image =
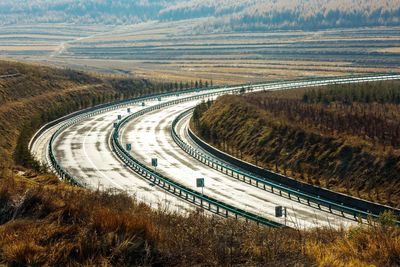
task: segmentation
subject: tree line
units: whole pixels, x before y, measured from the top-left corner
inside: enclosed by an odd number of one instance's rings
[[[388,25],[399,25],[398,17],[400,13],[400,3],[394,0],[382,1],[378,0],[364,1],[360,4],[360,1],[336,0],[323,0],[325,1],[313,0],[305,1],[301,0],[285,1],[281,0],[275,1],[251,0],[229,0],[213,1],[191,0],[192,1],[179,2],[160,11],[160,19],[168,20],[187,19],[203,17],[211,17],[206,23],[200,25],[199,28],[210,31],[262,31],[274,29],[297,29],[308,30],[343,27],[354,27]]]
[[[195,129],[197,129],[201,136],[207,140],[213,139],[215,136],[214,137],[215,132],[212,132],[208,126],[208,125],[201,121],[202,116],[211,106],[213,102],[214,101],[209,100],[207,101],[203,101],[198,105],[195,108],[193,112],[192,121],[195,127]],[[213,135],[212,137],[210,136]]]
[[[129,24],[152,20],[175,21],[197,18],[208,18],[204,23],[200,23],[200,28],[204,30],[219,31],[263,31],[273,29],[303,29],[303,30],[344,27],[382,26],[393,25],[399,25],[400,7],[399,1],[393,0],[382,1],[378,0],[362,1],[336,0],[297,0],[289,1],[279,0],[275,1],[255,0],[223,0],[217,1],[191,0],[187,1],[181,0],[169,0],[125,1],[121,0],[105,1],[100,0],[86,1],[63,0],[47,1],[34,0],[30,1],[19,1],[5,0],[0,2],[0,24],[57,23],[96,24],[110,24],[114,25]]]
[[[386,82],[382,83],[372,83],[353,85],[335,85],[325,89],[310,90],[304,93],[302,99],[280,98],[257,94],[246,96],[249,101],[266,111],[272,114],[274,118],[286,120],[302,125],[307,125],[312,128],[316,128],[327,134],[331,134],[335,135],[345,133],[361,137],[374,143],[379,143],[385,146],[400,148],[400,82]]]
[[[340,102],[346,104],[352,104],[353,102],[366,103],[372,103],[374,102],[382,104],[389,103],[396,104],[400,104],[400,82],[396,81],[391,82],[386,82],[359,84],[337,85],[332,85],[327,88],[315,89],[305,92],[303,96],[303,101],[306,103],[325,103]]]
[[[337,135],[346,134],[360,137],[375,144],[383,145],[384,150],[387,147],[400,148],[400,81],[390,81],[347,85],[334,85],[324,88],[306,90],[303,95],[296,98],[272,95],[263,93],[250,94],[244,96],[247,102],[267,112],[272,119],[277,121],[293,123],[309,129],[316,129],[328,135]],[[195,108],[192,121],[199,134],[207,140],[219,142],[218,135],[213,128],[202,122],[202,116],[210,107],[213,102],[203,102]]]

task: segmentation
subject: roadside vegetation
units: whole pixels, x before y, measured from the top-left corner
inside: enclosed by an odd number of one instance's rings
[[[350,230],[318,229],[309,230],[295,229],[271,229],[240,221],[205,215],[200,211],[184,214],[171,213],[160,203],[159,209],[153,209],[121,192],[95,192],[75,187],[60,181],[52,174],[46,173],[28,157],[26,145],[35,129],[47,121],[70,112],[99,103],[172,89],[168,85],[156,84],[143,80],[111,80],[95,78],[78,72],[5,62],[0,62],[0,69],[14,69],[21,73],[20,77],[0,81],[1,109],[0,116],[0,147],[2,154],[0,161],[0,264],[11,266],[108,266],[230,266],[234,265],[257,266],[372,266],[395,266],[400,264],[400,230],[392,224],[393,217],[390,213],[383,215],[380,221],[368,226],[360,226]]]
[[[240,221],[207,216],[196,212],[185,215],[167,212],[162,207],[154,209],[129,197],[123,193],[92,192],[59,182],[55,177],[38,176],[34,177],[12,177],[1,175],[0,183],[0,262],[13,266],[79,266],[83,265],[142,266],[230,266],[234,265],[255,266],[383,266],[396,266],[400,264],[400,230],[391,224],[391,216],[382,217],[382,222],[368,227],[358,227],[350,230],[318,229],[308,231],[289,229],[271,229]]]
[[[400,168],[400,107],[399,103],[400,81],[385,82],[351,85],[337,85],[326,88],[302,89],[291,91],[252,93],[244,96],[222,96],[214,103],[204,103],[196,108],[193,118],[194,129],[207,141],[225,151],[250,162],[312,184],[400,208],[400,182],[399,178]]]

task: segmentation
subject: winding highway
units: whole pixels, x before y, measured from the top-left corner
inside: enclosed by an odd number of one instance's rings
[[[330,213],[325,210],[306,205],[244,183],[230,176],[209,167],[183,151],[175,142],[171,135],[172,121],[184,111],[194,107],[202,100],[217,97],[206,94],[213,92],[228,93],[228,89],[239,90],[242,86],[184,93],[143,101],[132,102],[79,119],[57,135],[53,143],[49,145],[51,138],[66,121],[61,122],[38,135],[31,145],[31,150],[37,159],[50,166],[54,165],[49,158],[49,151],[53,151],[56,162],[82,185],[92,190],[115,190],[124,191],[152,206],[185,213],[198,208],[186,199],[177,196],[150,181],[127,165],[115,152],[111,142],[115,124],[125,118],[129,119],[118,131],[119,141],[123,146],[132,144],[131,156],[151,170],[151,158],[158,158],[158,166],[154,171],[180,185],[247,212],[295,228],[310,228],[324,226],[339,228],[358,224],[351,214]],[[343,83],[351,83],[382,80],[400,79],[400,75],[387,75],[383,76],[353,77],[277,82],[251,86],[252,90],[279,90],[310,86]],[[176,125],[177,132],[186,142],[191,143],[187,135],[188,116]],[[276,205],[287,207],[288,213],[287,219],[274,217]],[[130,119],[129,115],[146,108],[162,104],[166,105]],[[196,186],[196,178],[205,178],[204,192]],[[167,104],[173,100],[183,100],[179,103]],[[198,99],[184,99],[195,95]]]

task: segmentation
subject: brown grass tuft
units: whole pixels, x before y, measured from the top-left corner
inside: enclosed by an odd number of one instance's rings
[[[0,186],[1,198],[9,203],[8,210],[1,208],[1,218],[9,217],[0,228],[0,261],[17,265],[39,265],[46,264],[50,265],[87,264],[141,264],[155,255],[151,248],[154,248],[155,232],[153,224],[135,212],[141,209],[128,196],[121,194],[116,196],[106,193],[95,192],[91,193],[80,189],[52,186],[45,187],[38,185],[27,187],[24,183],[13,186],[4,181]],[[25,193],[10,196],[10,192],[21,192]]]

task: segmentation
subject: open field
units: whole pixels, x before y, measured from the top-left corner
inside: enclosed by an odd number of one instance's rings
[[[393,53],[400,53],[400,47],[389,47],[391,48],[387,48],[379,50],[378,52]]]
[[[217,84],[251,82],[281,78],[335,75],[354,73],[400,71],[400,55],[398,51],[400,44],[400,28],[370,28],[317,31],[313,32],[291,31],[232,33],[211,34],[195,31],[204,19],[174,22],[149,22],[126,26],[74,26],[62,24],[51,25],[43,24],[28,27],[18,26],[0,27],[0,55],[30,61],[34,61],[89,70],[124,74],[154,79],[186,81],[199,79],[212,80]]]

